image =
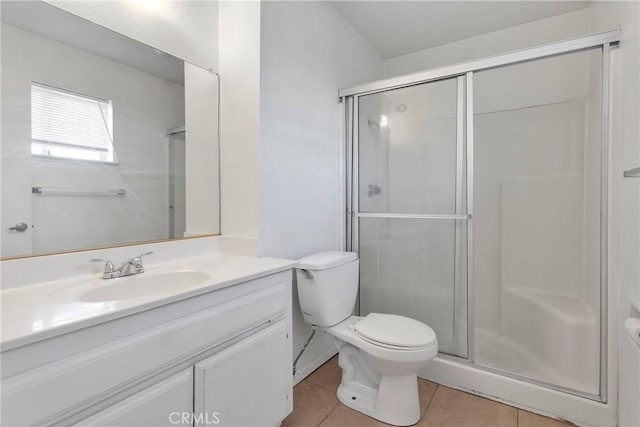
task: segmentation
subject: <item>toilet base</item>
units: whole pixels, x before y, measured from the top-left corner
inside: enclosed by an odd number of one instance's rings
[[[342,380],[337,392],[337,397],[341,403],[357,411],[388,424],[399,426],[408,426],[417,423],[420,418],[420,411],[418,395],[417,373],[402,375],[387,375],[378,373],[372,370],[363,353],[357,348],[348,344],[343,344],[340,349],[339,358],[339,364],[343,371]]]

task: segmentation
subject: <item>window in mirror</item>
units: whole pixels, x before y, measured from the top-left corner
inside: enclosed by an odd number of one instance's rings
[[[32,155],[68,159],[75,159],[113,163],[117,162],[113,145],[113,112],[111,101],[72,92],[35,83],[31,84],[31,109]]]

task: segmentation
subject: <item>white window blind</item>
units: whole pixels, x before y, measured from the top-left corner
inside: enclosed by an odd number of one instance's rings
[[[111,101],[77,94],[33,83],[31,87],[31,105],[32,153],[37,155],[114,162],[114,157],[112,139],[113,117]]]

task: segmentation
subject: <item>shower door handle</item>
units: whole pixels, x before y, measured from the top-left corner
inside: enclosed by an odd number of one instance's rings
[[[472,219],[472,214],[411,214],[389,213],[382,213],[354,212],[355,215],[360,218],[384,218],[407,219],[431,219],[454,220],[459,220],[468,221]]]

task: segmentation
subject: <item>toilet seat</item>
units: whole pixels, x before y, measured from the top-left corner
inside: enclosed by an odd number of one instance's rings
[[[365,318],[364,317],[352,316],[339,324],[329,328],[324,328],[325,331],[339,340],[350,344],[370,355],[384,360],[410,364],[417,362],[430,360],[437,354],[438,348],[437,338],[423,347],[406,347],[384,344],[365,338],[355,331],[354,326]]]
[[[371,313],[354,324],[350,328],[362,339],[374,345],[394,350],[415,350],[432,346],[436,340],[436,336],[434,332],[430,327],[419,321],[406,317],[397,315],[377,313]]]

